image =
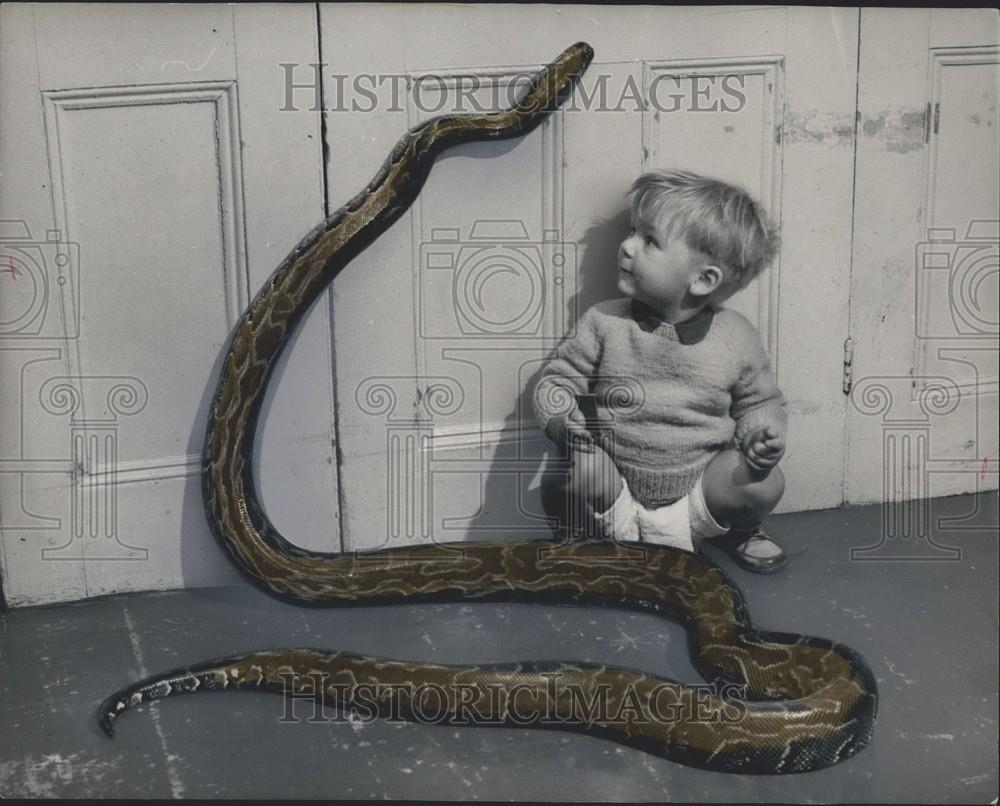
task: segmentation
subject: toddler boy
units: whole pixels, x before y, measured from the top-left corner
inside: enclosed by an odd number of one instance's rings
[[[543,370],[534,397],[535,412],[545,433],[570,453],[572,464],[561,493],[579,503],[602,534],[617,540],[641,540],[693,550],[696,539],[713,538],[745,569],[769,574],[787,563],[785,553],[758,528],[762,518],[776,506],[784,490],[784,476],[776,466],[784,454],[787,422],[784,399],[775,382],[759,334],[746,318],[720,304],[748,284],[772,262],[778,239],[761,206],[739,187],[684,171],[664,170],[640,176],[631,189],[631,230],[618,251],[618,289],[626,298],[596,304],[579,319],[575,335],[565,337]]]

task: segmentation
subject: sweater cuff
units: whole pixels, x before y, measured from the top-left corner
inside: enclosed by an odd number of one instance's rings
[[[575,390],[563,382],[551,377],[543,377],[535,387],[532,403],[533,412],[542,432],[551,438],[548,432],[550,424],[554,418],[570,414],[577,407]]]

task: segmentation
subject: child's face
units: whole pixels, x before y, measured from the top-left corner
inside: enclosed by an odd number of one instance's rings
[[[682,233],[673,233],[668,241],[661,227],[637,217],[633,211],[631,231],[620,245],[618,259],[618,290],[625,295],[646,303],[665,313],[677,313],[691,284],[711,258],[688,248]]]

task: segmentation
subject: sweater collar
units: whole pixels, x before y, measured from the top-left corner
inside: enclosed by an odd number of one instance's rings
[[[708,332],[714,317],[714,310],[708,305],[691,319],[676,325],[671,325],[676,332],[680,342],[686,345],[695,344],[704,339]],[[630,306],[632,317],[644,332],[652,332],[665,322],[652,307],[643,302],[633,299]]]

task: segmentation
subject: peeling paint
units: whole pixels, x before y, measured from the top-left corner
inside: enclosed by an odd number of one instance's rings
[[[883,110],[875,115],[864,116],[862,120],[862,132],[866,138],[883,142],[887,151],[899,153],[907,153],[921,149],[925,145],[926,131],[926,110],[919,110],[904,108],[892,108]]]
[[[801,112],[788,112],[782,124],[782,135],[785,142],[799,142],[814,143],[835,146],[849,146],[853,143],[854,129],[854,113],[840,115],[818,110],[806,110]]]

